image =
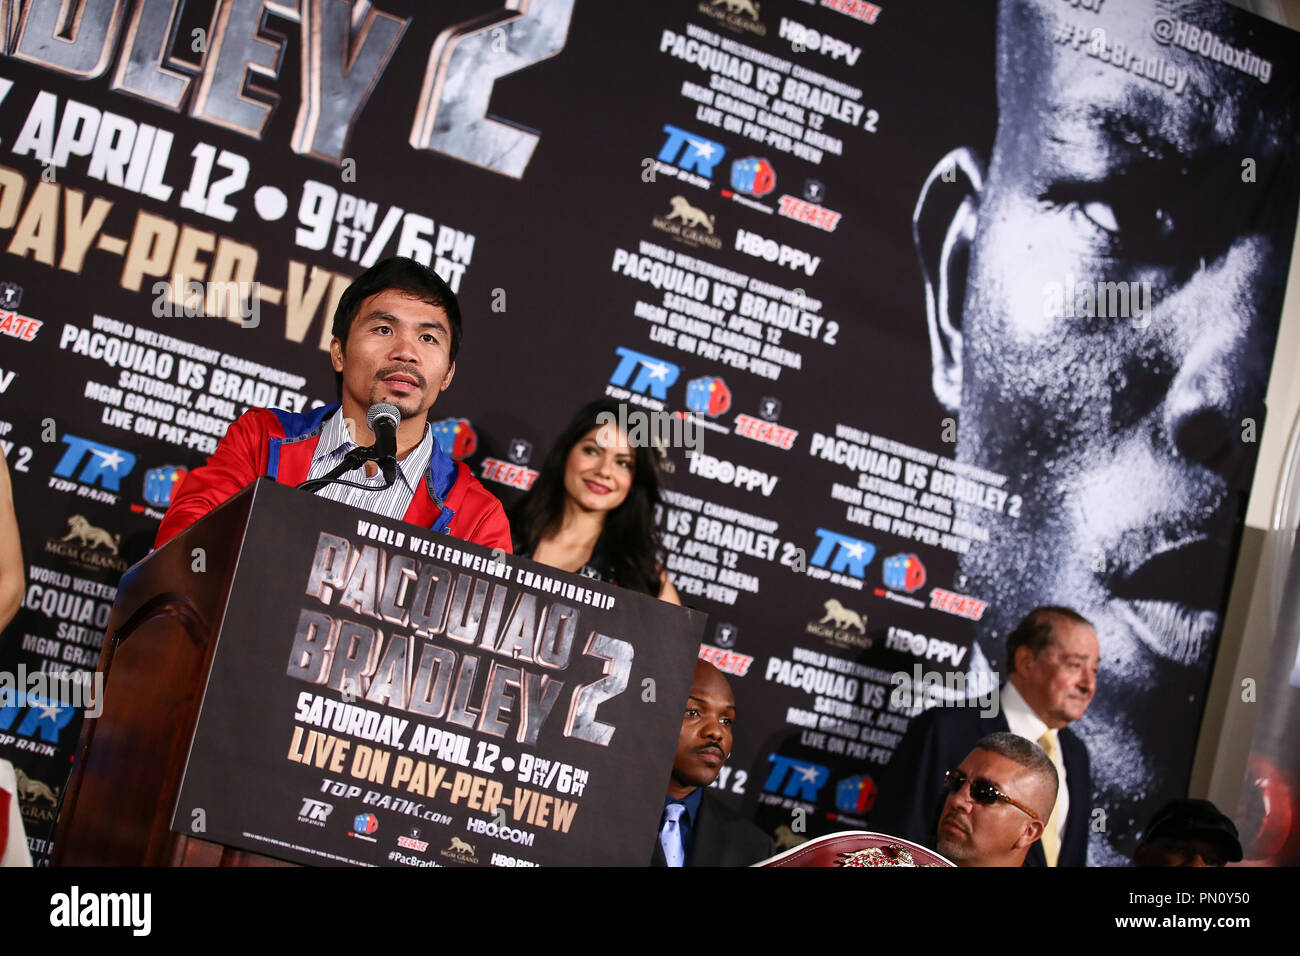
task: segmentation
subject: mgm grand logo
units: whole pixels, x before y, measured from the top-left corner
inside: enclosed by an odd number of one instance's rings
[[[764,37],[767,32],[766,26],[759,21],[759,0],[701,0],[697,8],[699,12],[733,29]]]
[[[82,515],[72,515],[67,520],[69,532],[60,539],[46,538],[45,552],[59,556],[87,569],[107,569],[120,573],[126,570],[128,564],[119,554],[120,534],[111,534],[104,529],[93,525]]]
[[[51,788],[46,783],[27,776],[21,768],[14,768],[17,782],[17,791],[23,816],[28,819],[43,822],[54,822],[57,808],[59,788]]]
[[[681,195],[670,198],[670,213],[666,216],[655,217],[652,221],[652,226],[671,235],[690,246],[694,247],[703,245],[713,250],[719,249],[722,244],[721,239],[714,235],[715,217],[692,205]]]
[[[867,616],[844,606],[835,597],[824,601],[824,614],[818,621],[809,623],[806,628],[807,633],[821,637],[834,647],[849,649],[866,649],[872,646],[872,639],[867,636],[866,626]]]
[[[477,864],[479,860],[475,857],[473,846],[457,837],[452,836],[449,847],[440,851],[441,855],[456,862],[470,864]]]

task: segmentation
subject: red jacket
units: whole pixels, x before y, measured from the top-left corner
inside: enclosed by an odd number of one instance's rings
[[[174,495],[158,531],[154,547],[158,547],[265,474],[280,483],[294,486],[306,480],[323,424],[339,406],[335,403],[300,415],[277,409],[251,409],[231,424],[206,465],[190,471]],[[425,479],[416,490],[402,520],[511,554],[511,533],[502,504],[473,476],[467,466],[450,458],[435,441]]]

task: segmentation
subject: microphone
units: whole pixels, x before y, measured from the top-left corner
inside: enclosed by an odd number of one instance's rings
[[[368,461],[377,461],[384,478],[384,488],[391,486],[395,480],[397,471],[396,456],[397,447],[396,433],[400,417],[400,410],[390,403],[376,403],[370,407],[367,413],[367,425],[375,435],[375,442],[369,447],[354,447],[337,467],[322,477],[305,481],[296,486],[300,489],[314,492],[331,483],[340,483],[371,490],[370,486],[361,485],[345,480],[341,476]]]
[[[400,420],[400,410],[391,403],[382,402],[371,405],[367,413],[367,425],[376,436],[368,457],[378,463],[384,475],[386,483],[391,485],[395,478],[396,472],[397,430]]]
[[[382,402],[371,405],[367,413],[366,423],[375,435],[375,441],[372,447],[374,455],[373,460],[379,460],[386,456],[395,458],[397,448],[396,433],[400,420],[400,413],[398,408],[390,403]]]

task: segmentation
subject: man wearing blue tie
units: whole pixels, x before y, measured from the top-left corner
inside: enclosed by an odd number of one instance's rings
[[[726,679],[712,664],[698,661],[683,720],[657,841],[653,849],[652,866],[746,866],[772,856],[771,839],[753,823],[734,812],[708,790],[731,752],[736,711],[734,697]]]

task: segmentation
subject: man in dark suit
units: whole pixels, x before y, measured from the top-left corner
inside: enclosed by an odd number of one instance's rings
[[[1038,743],[1052,760],[1063,783],[1042,839],[1030,848],[1024,865],[1085,866],[1092,797],[1089,757],[1085,745],[1067,726],[1082,717],[1095,693],[1099,655],[1098,639],[1090,623],[1071,609],[1042,606],[1030,612],[1007,638],[1008,679],[999,692],[1000,707],[991,716],[971,706],[936,706],[914,719],[886,769],[869,823],[872,829],[934,848],[936,831],[945,797],[944,779],[946,771],[956,768],[983,736],[1007,730]]]
[[[652,866],[747,866],[772,856],[771,839],[757,826],[733,811],[707,790],[732,751],[735,700],[727,680],[713,665],[699,660],[685,710],[659,834],[652,854]]]

